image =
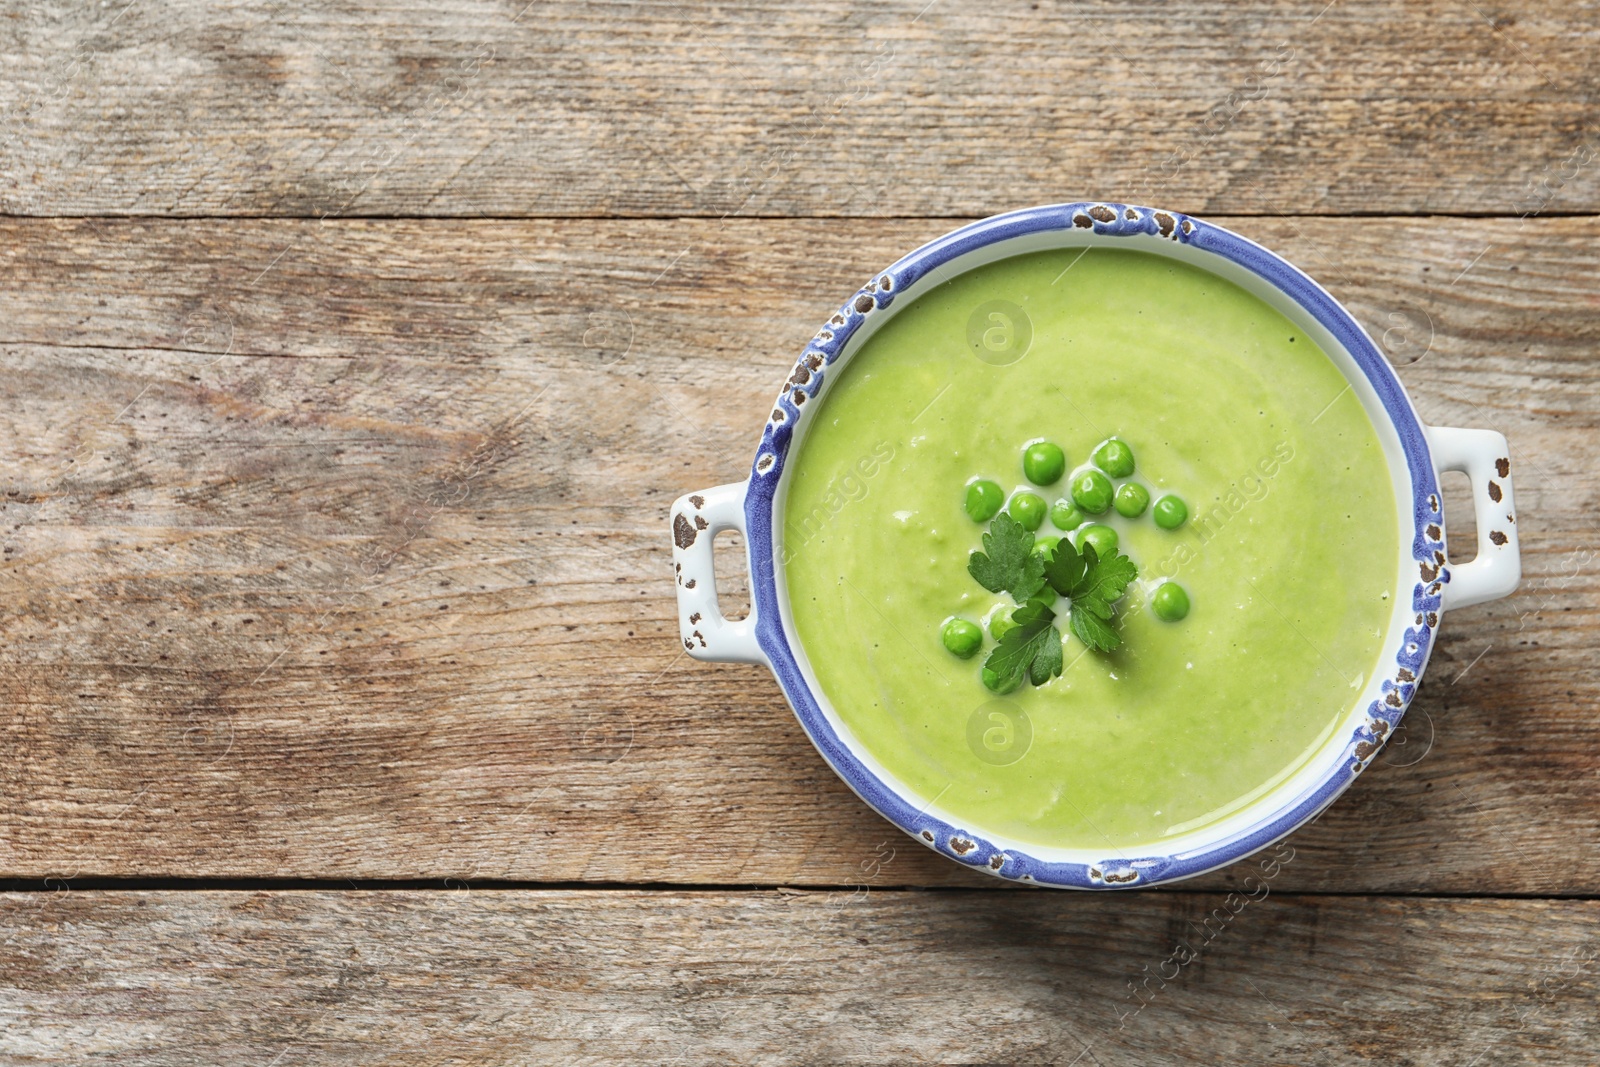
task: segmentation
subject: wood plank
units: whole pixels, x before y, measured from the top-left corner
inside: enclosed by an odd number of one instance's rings
[[[910,885],[976,878],[917,847],[861,806],[815,755],[764,671],[696,664],[678,654],[665,514],[677,493],[743,476],[770,398],[815,325],[873,269],[945,228],[944,222],[892,220],[854,225],[848,249],[818,254],[836,227],[826,221],[392,222],[13,220],[0,224],[5,283],[0,330],[0,560],[0,702],[0,876],[267,876]],[[1600,468],[1595,354],[1599,219],[1533,221],[1238,219],[1231,224],[1307,266],[1392,345],[1425,419],[1505,430],[1517,461],[1527,585],[1515,598],[1450,617],[1407,734],[1319,823],[1300,834],[1286,889],[1566,894],[1600,891],[1600,734],[1594,505]]]
[[[1401,6],[1375,0],[1039,4],[1020,0],[980,6],[909,0],[865,10],[841,0],[708,6],[674,2],[415,0],[393,4],[76,4],[55,0],[17,7],[0,25],[8,75],[1,87],[0,211],[13,214],[656,216],[976,216],[1028,203],[1103,196],[1203,212],[1519,214],[1600,211],[1593,114],[1600,73],[1588,59],[1600,38],[1593,14],[1550,0],[1481,7],[1438,0]]]
[[[1600,904],[1577,902],[1278,896],[1266,881],[1253,901],[1241,895],[1168,893],[1096,898],[1046,892],[659,893],[629,891],[60,893],[8,895],[0,915],[0,1051],[8,1064],[134,1063],[169,1066],[224,1063],[415,1064],[837,1062],[1265,1063],[1590,1064],[1600,1016]]]

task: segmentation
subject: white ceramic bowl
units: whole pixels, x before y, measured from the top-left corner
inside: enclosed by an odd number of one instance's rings
[[[1424,426],[1389,364],[1349,313],[1309,277],[1268,250],[1223,228],[1174,212],[1108,203],[1078,203],[1021,210],[963,227],[919,249],[877,274],[830,317],[799,358],[762,432],[748,480],[688,494],[675,502],[671,516],[682,641],[689,654],[703,660],[755,663],[770,666],[805,730],[828,763],[869,805],[913,837],[953,860],[1006,878],[1062,887],[1097,888],[1144,886],[1199,874],[1242,858],[1286,835],[1332,802],[1368,764],[1400,721],[1422,678],[1443,612],[1508,595],[1520,581],[1520,566],[1508,446],[1499,432]],[[1326,351],[1347,378],[1375,427],[1390,468],[1400,525],[1393,614],[1386,634],[1384,663],[1327,744],[1279,786],[1217,823],[1165,842],[1159,854],[1132,856],[1024,844],[970,824],[911,792],[859,745],[822,692],[795,632],[781,566],[787,459],[825,406],[825,384],[838,376],[866,338],[922,292],[974,267],[1029,251],[1096,246],[1133,249],[1193,264],[1240,286],[1278,310]],[[732,529],[745,537],[752,599],[749,617],[732,623],[719,612],[712,561],[712,538]],[[1438,474],[1463,470],[1471,480],[1478,535],[1477,556],[1465,565],[1448,563]]]

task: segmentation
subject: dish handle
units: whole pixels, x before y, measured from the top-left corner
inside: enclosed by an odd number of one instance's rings
[[[734,622],[723,617],[718,601],[713,560],[713,541],[719,532],[736,531],[746,540],[748,561],[748,534],[744,507],[748,482],[737,482],[688,494],[675,501],[671,509],[674,567],[681,637],[688,655],[702,661],[765,664],[769,662],[756,639],[756,609],[753,596],[748,617]]]
[[[1496,431],[1428,426],[1426,431],[1437,471],[1460,471],[1470,478],[1477,533],[1477,553],[1470,562],[1449,566],[1450,579],[1442,589],[1441,608],[1447,611],[1504,597],[1514,591],[1520,582],[1521,569],[1508,445],[1504,436]]]

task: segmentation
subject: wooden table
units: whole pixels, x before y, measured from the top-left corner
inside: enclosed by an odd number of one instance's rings
[[[0,90],[0,449],[0,696],[0,1064],[507,1064],[532,1062],[1591,1063],[1600,1040],[1600,537],[1600,140],[1600,17],[1559,2],[933,3],[417,2],[386,4],[39,2],[7,5]],[[770,397],[823,314],[878,267],[968,218],[1034,203],[1098,196],[1163,205],[1215,218],[1302,264],[1354,310],[1388,351],[1427,422],[1501,428],[1517,462],[1525,584],[1514,598],[1451,616],[1405,730],[1343,800],[1298,835],[1266,898],[1234,906],[1254,860],[1171,890],[1106,896],[1007,889],[920,849],[853,798],[812,750],[765,671],[690,662],[677,643],[665,510],[679,492],[744,477]],[[1185,967],[1169,963],[1179,940],[1204,949]]]

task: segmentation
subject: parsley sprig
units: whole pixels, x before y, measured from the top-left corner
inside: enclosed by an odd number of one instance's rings
[[[993,593],[1009,592],[1020,605],[1040,593],[1045,586],[1045,561],[1033,552],[1035,537],[1008,513],[1002,512],[994,518],[989,530],[982,537],[984,552],[975,551],[969,556],[968,572],[983,587]]]
[[[1137,569],[1128,556],[1115,552],[1102,559],[1090,543],[1078,548],[1063,536],[1047,559],[1033,552],[1033,536],[1006,513],[1000,514],[983,537],[984,551],[970,554],[968,569],[973,578],[991,592],[1009,592],[1020,605],[1010,616],[1013,624],[984,662],[986,681],[998,692],[1010,692],[1025,678],[1038,686],[1063,672],[1063,657],[1056,611],[1039,595],[1047,587],[1068,601],[1068,630],[1089,649],[1114,651],[1122,641],[1111,624],[1115,604],[1137,576]]]
[[[1028,600],[1013,612],[1012,619],[1016,625],[1005,633],[983,664],[987,672],[992,672],[995,692],[1008,692],[1019,685],[1025,676],[1037,686],[1062,673],[1063,655],[1060,631],[1053,623],[1056,614],[1044,600]]]
[[[1112,651],[1120,645],[1120,637],[1109,624],[1113,616],[1113,606],[1124,594],[1128,585],[1137,577],[1137,569],[1128,556],[1115,552],[1102,561],[1093,545],[1085,544],[1079,552],[1063,537],[1046,568],[1046,578],[1058,593],[1070,599],[1069,630],[1088,647],[1100,651]]]

